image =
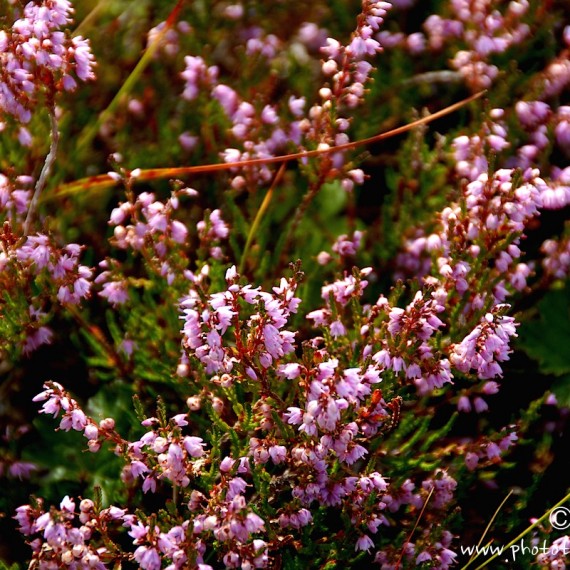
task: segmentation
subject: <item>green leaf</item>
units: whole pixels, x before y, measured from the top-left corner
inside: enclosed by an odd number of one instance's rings
[[[324,219],[338,215],[346,205],[347,201],[347,193],[342,187],[340,181],[336,181],[324,184],[316,200],[319,207],[319,212]]]
[[[564,289],[554,290],[546,294],[544,298],[538,303],[538,319],[523,323],[518,330],[519,337],[518,344],[529,356],[539,362],[540,371],[545,374],[552,374],[556,376],[570,375],[570,352],[567,348],[570,344],[570,286],[566,286]]]
[[[9,566],[7,564],[0,560],[0,570],[18,570],[19,568],[18,564],[14,563],[13,565]]]
[[[133,394],[133,386],[129,384],[119,381],[115,381],[106,385],[105,389],[101,389],[94,396],[90,398],[86,407],[86,411],[97,421],[109,417],[115,419],[116,423],[116,428],[119,433],[126,434],[133,425],[138,425],[135,411],[132,404]]]

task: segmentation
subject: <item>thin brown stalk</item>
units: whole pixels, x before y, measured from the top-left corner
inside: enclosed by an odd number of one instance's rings
[[[487,91],[482,91],[432,114],[391,130],[363,139],[327,148],[300,152],[268,158],[260,158],[234,162],[182,167],[148,169],[142,170],[136,180],[141,182],[168,178],[178,178],[195,174],[202,174],[260,165],[275,164],[314,157],[353,149],[393,137],[409,131],[421,125],[427,124],[451,113],[482,97]],[[103,189],[112,187],[118,182],[107,174],[102,174],[77,180],[61,186],[55,190],[55,196],[65,196],[87,191]]]
[[[49,109],[50,124],[51,128],[50,143],[50,148],[35,186],[33,196],[29,206],[23,229],[24,235],[28,235],[31,223],[32,223],[40,196],[44,188],[56,158],[59,140],[59,133],[57,120],[55,110],[55,105],[52,105]]]
[[[404,556],[407,545],[410,543],[414,533],[420,522],[424,513],[428,503],[434,491],[434,487],[433,485],[424,503],[421,511],[418,516],[414,526],[403,545],[401,551],[400,556],[396,564],[396,570],[399,570],[401,564]]]

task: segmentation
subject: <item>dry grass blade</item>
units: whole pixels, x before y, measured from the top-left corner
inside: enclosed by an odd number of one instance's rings
[[[408,536],[401,550],[400,556],[396,564],[396,570],[399,570],[404,556],[407,545],[410,543],[414,533],[417,528],[429,501],[431,497],[434,492],[434,487],[432,486],[419,514],[412,530]]]
[[[179,0],[169,15],[162,30],[157,35],[152,43],[150,43],[135,67],[107,107],[99,115],[94,123],[87,126],[79,136],[78,143],[78,148],[82,149],[88,146],[94,138],[102,125],[112,114],[123,99],[131,90],[142,74],[144,70],[149,64],[161,44],[163,39],[168,31],[176,22],[182,7],[184,0]]]
[[[482,97],[486,91],[482,91],[432,114],[391,130],[363,139],[323,149],[301,152],[280,156],[227,163],[221,163],[186,167],[160,168],[142,170],[137,178],[138,181],[147,181],[171,178],[178,178],[196,174],[202,174],[223,171],[251,166],[281,163],[349,150],[396,136],[445,116],[457,110]],[[86,192],[108,188],[117,184],[116,180],[107,174],[101,174],[64,184],[55,189],[51,197],[60,196],[68,196],[82,192]]]
[[[502,501],[499,506],[494,513],[486,527],[477,545],[473,554],[465,566],[460,570],[465,570],[478,558],[479,554],[479,550],[484,540],[496,518],[504,505],[513,493],[513,490],[510,490],[506,497]]]

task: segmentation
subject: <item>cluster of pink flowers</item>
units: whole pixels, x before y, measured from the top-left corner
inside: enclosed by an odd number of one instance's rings
[[[373,36],[380,28],[388,11],[391,7],[390,3],[381,1],[367,0],[363,3],[363,9],[358,18],[356,30],[352,34],[350,44],[344,46],[332,38],[327,38],[327,45],[320,50],[328,57],[322,67],[323,73],[328,76],[332,76],[332,85],[330,89],[321,90],[321,96],[325,101],[330,100],[340,107],[354,108],[361,102],[364,91],[364,85],[367,81],[369,73],[372,69],[372,65],[364,61],[365,56],[372,56],[382,51],[382,46]]]
[[[499,362],[508,360],[510,339],[516,335],[516,324],[513,318],[501,314],[502,306],[498,305],[493,313],[488,313],[481,319],[481,323],[467,336],[460,343],[453,346],[450,357],[452,364],[459,370],[465,373],[475,370],[477,375],[480,379],[491,379],[503,375]]]
[[[41,534],[43,540],[33,540],[34,559],[44,562],[55,560],[79,564],[85,555],[93,562],[117,560],[128,555],[105,548],[94,548],[86,544],[111,521],[119,521],[128,528],[137,548],[132,555],[142,568],[153,570],[160,568],[163,556],[173,561],[171,568],[181,568],[189,562],[188,551],[194,552],[196,564],[201,564],[207,543],[213,538],[222,546],[224,564],[229,568],[240,567],[267,568],[270,542],[256,536],[269,536],[267,524],[252,508],[246,496],[253,470],[270,462],[281,468],[279,491],[290,488],[295,501],[280,511],[276,524],[279,529],[299,529],[312,523],[312,514],[308,508],[314,500],[325,506],[341,506],[350,512],[353,524],[364,529],[356,543],[356,550],[369,550],[373,545],[366,532],[376,533],[380,525],[388,523],[381,513],[384,503],[369,500],[387,490],[387,484],[378,472],[373,472],[357,477],[340,473],[334,467],[336,459],[350,467],[362,455],[361,448],[352,441],[359,431],[355,422],[344,427],[331,416],[327,419],[324,414],[333,412],[330,404],[317,421],[325,436],[320,438],[308,429],[309,439],[288,449],[281,445],[270,445],[271,439],[251,438],[249,454],[236,460],[227,455],[219,463],[221,478],[208,497],[196,489],[196,480],[205,475],[208,458],[202,438],[182,434],[189,423],[189,414],[178,414],[165,425],[157,418],[148,418],[141,423],[152,428],[137,441],[129,442],[117,435],[113,419],[106,418],[98,424],[83,412],[74,399],[59,384],[51,382],[34,400],[43,402],[42,413],[61,415],[60,429],[84,432],[91,452],[99,451],[102,441],[109,441],[126,461],[121,480],[132,486],[138,477],[144,477],[143,492],[157,492],[157,482],[167,480],[183,489],[192,483],[186,521],[167,530],[150,526],[125,510],[114,507],[94,511],[92,501],[81,501],[79,519],[83,526],[74,527],[75,506],[73,500],[65,498],[59,511],[44,512],[41,508],[28,505],[19,508],[16,517],[24,534],[31,536]],[[370,370],[359,379],[356,370],[345,370],[344,379],[334,380],[334,363],[321,365],[310,390],[326,390],[346,397],[345,402],[356,406],[370,391],[370,385],[378,382],[378,375]],[[279,373],[292,379],[296,374],[285,364]],[[297,411],[291,407],[282,417],[291,423]],[[266,424],[264,430],[271,430],[271,424]],[[326,405],[324,392],[320,399]]]
[[[172,219],[172,213],[179,207],[179,198],[176,192],[164,203],[156,199],[154,194],[150,192],[144,192],[137,196],[133,203],[127,202],[121,204],[112,211],[109,223],[114,226],[114,235],[116,246],[122,249],[132,249],[136,251],[141,250],[149,240],[155,243],[155,254],[162,259],[166,258],[167,247],[165,241],[169,238],[175,242],[181,244],[185,243],[188,233],[186,226],[179,221]],[[124,225],[130,218],[134,223]]]
[[[365,233],[356,229],[351,236],[344,234],[340,235],[332,246],[332,251],[337,254],[338,259],[341,263],[346,260],[355,256],[357,252],[361,247],[362,241]],[[321,265],[325,265],[333,260],[333,256],[324,250],[317,255],[317,262]]]
[[[23,534],[30,537],[42,536],[31,541],[34,560],[38,561],[41,568],[56,568],[62,563],[71,569],[92,568],[99,570],[105,570],[107,567],[105,563],[111,554],[106,546],[95,548],[88,544],[94,533],[108,525],[112,525],[122,518],[125,511],[113,506],[102,510],[95,516],[92,508],[93,502],[89,500],[81,501],[79,513],[76,512],[76,503],[67,495],[61,502],[59,510],[52,507],[48,512],[44,511],[41,499],[37,500],[35,505],[25,505],[18,508],[15,517]],[[80,526],[75,525],[77,518]]]
[[[52,282],[57,288],[57,298],[61,304],[77,304],[90,295],[92,270],[78,262],[82,247],[76,244],[68,244],[62,249],[56,247],[50,240],[48,236],[41,234],[27,237],[25,244],[13,251],[13,257],[21,264],[28,268],[33,275],[39,275],[43,270],[47,270]]]
[[[50,318],[46,308],[54,303],[60,306],[76,305],[90,296],[92,281],[92,269],[80,263],[81,246],[72,243],[60,248],[48,235],[38,233],[27,237],[25,241],[18,239],[13,233],[10,225],[7,221],[0,233],[2,241],[2,251],[0,251],[0,285],[8,290],[14,289],[19,292],[18,302],[22,304],[26,315],[17,322],[18,332],[12,340],[26,354],[51,341],[53,334],[48,325]],[[41,292],[28,300],[25,295],[34,284],[43,284]]]
[[[406,243],[406,253],[398,256],[402,274],[411,270],[420,276],[432,272],[433,276],[442,281],[447,290],[453,289],[460,295],[470,295],[470,300],[465,306],[465,310],[472,311],[480,310],[488,300],[486,292],[479,290],[483,282],[493,282],[493,304],[503,303],[513,290],[524,290],[527,279],[531,273],[531,266],[516,261],[523,255],[519,247],[520,239],[529,220],[537,216],[542,205],[544,197],[550,190],[536,169],[528,169],[521,178],[514,169],[499,169],[490,176],[485,172],[477,175],[472,181],[465,185],[462,202],[445,208],[440,214],[441,230],[428,235],[422,234]],[[484,252],[492,252],[495,259],[494,267],[484,270],[476,265],[476,259]],[[433,259],[431,264],[425,257]]]
[[[428,17],[423,25],[424,32],[417,32],[407,35],[401,32],[382,31],[376,35],[379,42],[388,48],[402,47],[414,55],[424,54],[429,51],[437,53],[442,51],[446,44],[456,45],[458,41],[464,44],[464,49],[458,50],[451,60],[451,65],[469,88],[475,92],[490,87],[499,77],[499,68],[491,62],[493,55],[503,53],[513,46],[520,44],[530,35],[530,26],[523,21],[529,9],[529,0],[514,0],[509,2],[503,13],[497,9],[496,3],[491,0],[453,0],[448,3],[449,17],[434,14]],[[441,78],[450,79],[447,74],[439,74]]]
[[[373,66],[364,59],[381,51],[381,46],[373,37],[373,33],[378,30],[390,6],[388,2],[365,0],[358,21],[358,25],[347,47],[331,37],[326,39],[326,45],[319,47],[326,58],[322,65],[323,76],[331,79],[331,84],[326,83],[319,91],[321,101],[313,105],[305,112],[305,98],[292,95],[288,98],[288,110],[293,120],[285,121],[277,106],[269,104],[260,107],[242,99],[232,87],[218,81],[218,70],[216,66],[208,66],[201,56],[189,56],[185,58],[186,68],[182,75],[185,82],[183,97],[190,101],[194,101],[202,90],[208,91],[213,98],[218,101],[224,112],[231,122],[230,133],[243,148],[227,148],[222,154],[224,160],[229,163],[261,158],[270,158],[286,150],[288,145],[311,144],[322,150],[349,142],[346,132],[350,126],[349,111],[362,103],[367,83]],[[236,189],[252,188],[271,180],[272,170],[267,165],[255,165],[236,172],[231,184]],[[255,35],[247,40],[247,52],[258,52],[270,59],[274,57],[277,38],[271,34],[264,39]],[[362,170],[352,169],[342,181],[348,191],[356,184],[361,184],[363,180]],[[318,45],[321,41],[319,33],[309,33],[310,26],[304,24],[299,33],[302,39],[311,36]],[[342,155],[337,153],[333,157],[334,168],[343,167]],[[330,161],[325,160],[323,168],[331,169]]]
[[[0,111],[15,116],[20,123],[28,123],[31,118],[33,107],[38,98],[38,94],[43,91],[50,100],[58,90],[70,91],[76,88],[76,78],[86,81],[94,78],[94,59],[91,53],[88,41],[79,36],[71,38],[60,29],[69,26],[73,9],[69,0],[44,0],[40,3],[30,2],[24,6],[22,17],[16,20],[9,31],[0,30]]]
[[[4,213],[6,218],[14,222],[18,220],[22,221],[22,217],[28,210],[29,203],[31,198],[31,187],[33,183],[33,178],[27,175],[19,176],[14,180],[12,180],[0,172],[0,212]],[[0,268],[2,265],[2,260],[5,259],[5,253],[0,251]]]
[[[243,150],[236,148],[227,148],[222,153],[223,160],[230,163],[257,158],[269,158],[285,150],[289,143],[299,144],[301,137],[300,120],[285,121],[272,104],[267,104],[260,108],[241,98],[233,88],[218,81],[218,69],[214,66],[208,66],[201,56],[185,56],[186,70],[181,74],[185,82],[183,97],[190,102],[194,101],[201,92],[208,92],[211,97],[216,100],[231,123],[230,132],[236,143],[243,146]],[[263,164],[237,172],[231,183],[234,189],[255,188],[260,184],[268,182],[271,178],[271,169]],[[305,99],[290,96],[288,104],[291,115],[296,118],[301,117]]]
[[[291,313],[295,313],[300,300],[294,296],[297,284],[294,280],[282,279],[279,287],[274,287],[272,294],[247,285],[243,286],[239,285],[239,276],[234,266],[226,271],[227,292],[211,294],[206,303],[194,289],[181,301],[184,323],[182,344],[187,358],[196,357],[206,369],[207,374],[231,372],[235,364],[240,364],[241,372],[251,379],[255,380],[266,375],[266,370],[294,350],[293,342],[295,334],[283,329]],[[242,302],[250,306],[252,310],[251,316],[245,317]],[[232,340],[231,345],[223,339],[230,327]],[[232,344],[236,346],[240,355],[240,360],[235,358]]]
[[[494,3],[489,0],[472,1],[468,0],[453,0],[451,4],[462,32],[462,36],[467,45],[468,49],[457,52],[452,62],[452,66],[457,69],[469,86],[475,91],[489,87],[498,76],[499,72],[498,68],[489,62],[490,56],[496,53],[502,53],[512,46],[521,43],[530,33],[530,26],[520,21],[528,10],[529,4],[527,0],[513,1],[508,4],[505,14],[501,14],[496,8]],[[426,20],[426,30],[430,36],[432,27]],[[446,23],[441,26],[446,29]],[[437,42],[441,41],[438,37]]]
[[[120,249],[132,251],[141,254],[152,270],[165,279],[170,286],[176,279],[185,281],[195,279],[188,267],[188,258],[184,250],[188,244],[189,236],[188,226],[173,216],[180,206],[180,198],[187,196],[192,197],[197,195],[196,190],[189,188],[181,188],[172,192],[171,197],[164,201],[157,200],[153,192],[143,192],[135,197],[130,193],[131,200],[120,204],[112,210],[108,224],[114,227],[112,243]],[[128,302],[129,294],[129,283],[121,271],[121,264],[115,259],[109,258],[100,262],[101,273],[96,277],[95,282],[102,289],[97,293],[115,306]],[[196,223],[196,229],[202,245],[213,259],[220,259],[224,255],[218,243],[228,237],[228,230],[219,210],[214,210],[207,219]],[[125,180],[128,185],[137,178],[138,170],[129,173]],[[123,175],[112,172],[118,179],[123,180]]]
[[[541,249],[544,255],[543,264],[543,268],[546,275],[556,279],[564,279],[570,274],[570,240],[567,236],[559,241],[553,240],[547,240],[542,244]]]
[[[381,328],[374,330],[370,325],[366,331],[370,335],[372,358],[383,370],[388,370],[414,383],[419,393],[426,394],[452,381],[452,376],[449,359],[434,349],[433,337],[444,324],[437,315],[444,310],[441,300],[442,289],[429,293],[418,292],[411,303],[404,309],[392,306],[383,295],[371,309],[370,314],[371,325],[378,319],[382,322]]]
[[[568,555],[570,552],[570,537],[567,535],[558,538],[553,541],[546,553],[542,553],[537,556],[536,561],[539,564],[552,570],[565,570],[567,567]]]

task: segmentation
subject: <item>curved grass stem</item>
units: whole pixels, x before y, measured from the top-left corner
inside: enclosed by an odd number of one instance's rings
[[[244,270],[247,258],[251,245],[260,225],[262,219],[271,201],[275,189],[280,182],[285,171],[286,163],[283,162],[273,180],[272,184],[267,193],[256,215],[249,231],[239,267],[239,273],[242,274]]]
[[[162,42],[166,34],[176,21],[184,0],[179,0],[168,17],[163,28],[156,36],[153,42],[149,44],[133,70],[122,85],[108,106],[98,116],[94,123],[87,126],[79,136],[78,143],[78,149],[82,150],[91,143],[103,123],[110,118],[123,98],[129,93],[151,61]]]
[[[349,150],[396,136],[409,131],[421,125],[429,123],[453,112],[482,97],[487,91],[482,91],[432,114],[391,130],[363,139],[327,148],[301,152],[268,158],[261,158],[235,162],[182,167],[146,169],[141,171],[136,181],[147,181],[188,176],[216,172],[257,165],[276,164]],[[81,192],[106,189],[115,186],[117,182],[107,174],[102,174],[81,179],[62,185],[55,190],[55,196],[62,196],[73,195]]]
[[[417,528],[429,501],[430,500],[435,488],[436,487],[432,486],[419,514],[416,521],[414,526],[407,538],[401,550],[400,556],[395,566],[396,570],[399,570],[406,550],[407,545],[410,543],[414,533]]]
[[[59,135],[58,124],[55,111],[55,103],[49,108],[50,126],[50,148],[35,186],[33,196],[29,206],[23,229],[25,235],[27,236],[37,208],[39,198],[44,188],[56,158],[59,140]]]
[[[73,32],[73,36],[79,36],[83,34],[84,30],[90,26],[94,22],[105,7],[111,3],[111,0],[100,0],[91,11],[87,15],[75,29]]]
[[[512,540],[499,551],[495,552],[496,553],[473,570],[482,570],[485,568],[489,568],[489,563],[493,561],[505,551],[521,540],[531,531],[545,520],[550,514],[554,510],[570,500],[570,492],[567,495],[552,507],[545,512],[542,516],[529,526],[516,537]],[[464,570],[469,566],[470,562],[469,562],[460,570]]]
[[[462,570],[467,569],[479,556],[479,550],[488,532],[502,508],[507,501],[513,493],[511,489],[507,495],[500,504],[494,513],[484,530],[479,541],[476,546],[473,554],[467,563]]]

